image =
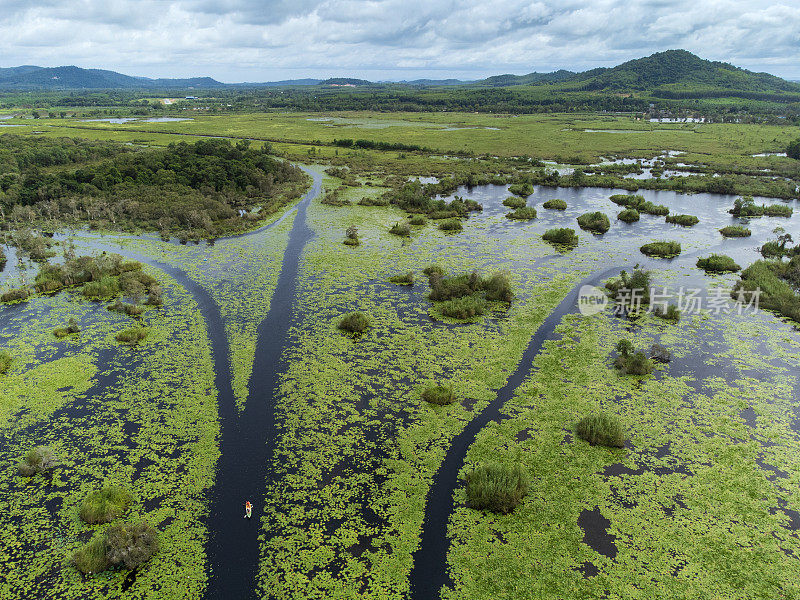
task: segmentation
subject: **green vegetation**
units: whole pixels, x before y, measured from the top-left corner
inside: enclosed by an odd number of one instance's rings
[[[428,296],[431,301],[437,303],[436,309],[444,316],[455,319],[467,320],[484,314],[488,307],[487,302],[496,302],[509,304],[513,301],[514,296],[509,279],[504,273],[496,273],[488,278],[482,278],[475,272],[454,276],[447,276],[440,267],[434,265],[425,269],[424,273],[428,276],[431,291]]]
[[[117,485],[108,485],[99,490],[89,493],[80,504],[79,517],[85,522],[91,524],[106,523],[122,516],[131,504],[132,500],[131,493],[124,487]]]
[[[678,256],[681,252],[681,244],[673,241],[658,241],[645,244],[640,247],[640,251],[647,256],[654,256],[662,258],[668,258]]]
[[[699,218],[693,215],[667,215],[666,222],[670,224],[676,224],[681,226],[688,227],[695,225],[699,222]]]
[[[31,295],[31,291],[26,288],[20,288],[16,289],[13,289],[3,293],[0,297],[0,301],[4,303],[12,303],[23,302],[27,300]]]
[[[517,196],[510,196],[503,200],[503,205],[510,208],[515,209],[521,208],[526,206],[526,202],[524,198],[521,198]]]
[[[466,320],[484,314],[486,310],[486,299],[475,296],[466,296],[443,301],[439,304],[438,309],[442,314],[450,318]]]
[[[448,405],[453,403],[456,399],[452,384],[447,386],[437,385],[427,387],[422,393],[422,399],[429,403],[439,405]]]
[[[629,375],[644,376],[650,374],[654,368],[653,362],[641,351],[634,351],[634,346],[628,339],[621,339],[617,344],[616,348],[619,355],[614,361],[614,365],[622,375]]]
[[[420,214],[416,214],[411,216],[408,221],[410,225],[415,226],[423,226],[427,224],[427,220],[425,216]]]
[[[755,300],[754,294],[759,294],[758,299],[759,308],[767,309],[800,323],[800,293],[796,290],[800,289],[800,254],[787,262],[779,260],[758,260],[741,273],[741,278],[732,291],[732,297],[744,304],[749,304]]]
[[[748,237],[752,235],[751,230],[743,226],[737,225],[732,225],[721,228],[719,231],[724,237]]]
[[[57,338],[62,338],[72,334],[80,333],[80,328],[74,318],[71,317],[66,327],[57,328],[53,330],[53,335]]]
[[[403,237],[408,237],[411,233],[411,229],[409,223],[401,223],[397,222],[388,230],[391,234]]]
[[[542,206],[546,209],[562,210],[566,210],[567,206],[566,202],[561,199],[551,199],[544,202]]]
[[[60,466],[61,462],[49,446],[39,446],[28,451],[22,460],[18,463],[17,468],[19,475],[26,477],[32,477],[37,474],[49,474],[56,468]]]
[[[512,211],[505,216],[510,219],[519,220],[529,220],[537,218],[537,210],[533,207],[525,206]]]
[[[389,278],[389,282],[400,285],[413,285],[414,281],[414,272],[406,272],[408,273],[396,275]]]
[[[622,221],[628,223],[636,222],[640,220],[640,213],[635,208],[629,208],[622,211],[617,215],[617,219]]]
[[[345,238],[343,242],[346,245],[352,246],[356,246],[360,245],[360,241],[358,235],[358,229],[354,225],[350,225],[346,230],[345,234]]]
[[[146,522],[142,522],[134,524],[121,524],[110,527],[103,533],[96,533],[90,542],[74,553],[72,559],[76,567],[84,574],[95,574],[114,567],[123,566],[130,570],[136,569],[150,560],[159,550],[158,532]]]
[[[555,228],[547,231],[542,235],[543,239],[552,244],[566,248],[574,248],[578,246],[579,242],[579,238],[574,229],[568,228]]]
[[[527,494],[530,483],[528,474],[522,466],[518,464],[511,466],[494,462],[479,465],[466,475],[466,490],[468,507],[478,510],[484,510],[504,514],[512,512],[522,501]]]
[[[509,192],[517,196],[525,198],[533,194],[534,190],[533,186],[529,183],[523,183],[519,184],[513,184],[509,186]]]
[[[124,330],[118,333],[115,337],[116,340],[121,343],[131,345],[135,345],[147,338],[149,334],[149,328],[136,326]]]
[[[349,333],[358,334],[362,333],[371,326],[369,319],[362,312],[354,312],[347,315],[341,319],[338,325],[338,328]]]
[[[622,271],[619,278],[610,279],[604,283],[604,287],[609,290],[613,298],[619,301],[633,305],[635,295],[644,304],[649,304],[650,296],[651,281],[650,272],[640,269],[636,269],[629,275],[626,271]]]
[[[708,257],[698,259],[696,265],[697,267],[702,269],[707,272],[720,273],[739,271],[741,267],[734,261],[734,259],[726,255],[717,254],[713,254]]]
[[[644,197],[640,195],[622,195],[619,194],[610,196],[610,200],[616,204],[623,206],[629,209],[635,209],[639,212],[657,216],[667,216],[669,213],[669,209],[662,205],[656,205],[649,201],[646,201]]]
[[[621,423],[617,417],[603,413],[596,413],[587,416],[580,420],[576,426],[576,432],[578,436],[592,445],[601,445],[611,447],[624,447],[626,437]]]
[[[446,232],[459,232],[463,230],[463,226],[460,220],[456,219],[446,219],[448,220],[441,221],[438,225],[439,229]]]
[[[13,361],[13,357],[9,351],[3,348],[0,352],[0,374],[6,374],[9,370]]]
[[[608,216],[601,212],[597,211],[583,214],[576,219],[581,229],[587,230],[597,234],[602,234],[606,232],[610,229],[610,222]]]
[[[796,160],[800,160],[800,139],[797,139],[789,144],[786,149],[787,158],[788,157]]]
[[[739,217],[748,218],[766,216],[791,218],[794,210],[789,206],[783,204],[763,205],[756,205],[752,197],[746,196],[735,199],[733,208],[729,212],[733,215]]]
[[[675,323],[679,321],[681,317],[681,312],[676,305],[670,304],[665,307],[660,306],[654,307],[653,313],[658,317],[665,320]]]
[[[793,247],[789,245],[794,241],[791,235],[785,231],[782,227],[776,227],[773,231],[776,237],[774,241],[769,241],[762,245],[760,252],[764,258],[774,258],[791,257],[800,253],[800,244]]]

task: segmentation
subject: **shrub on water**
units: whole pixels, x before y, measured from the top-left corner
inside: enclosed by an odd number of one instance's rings
[[[347,315],[341,319],[338,325],[339,329],[352,333],[361,333],[370,327],[370,321],[362,312],[354,312]]]
[[[576,428],[576,433],[583,439],[593,445],[601,445],[611,447],[624,447],[625,439],[625,435],[624,430],[618,418],[604,413],[596,413],[585,417],[578,422]]]
[[[105,533],[96,533],[88,543],[76,551],[72,557],[73,562],[78,569],[85,574],[98,573],[110,568],[120,566],[133,570],[150,560],[157,552],[159,548],[158,535],[156,530],[146,522],[134,524],[120,524],[108,528]]]
[[[409,218],[409,224],[415,226],[422,226],[426,224],[427,220],[425,216],[420,214],[416,214]]]
[[[26,301],[30,297],[31,293],[29,289],[25,288],[19,288],[10,290],[4,293],[0,297],[0,301],[5,302],[19,302]]]
[[[432,271],[429,275],[429,284],[431,287],[431,291],[427,297],[432,301],[444,301],[471,295],[480,290],[483,282],[476,272],[453,276],[446,276],[438,271]]]
[[[11,354],[8,350],[4,349],[0,351],[0,374],[6,374],[10,368],[13,362],[13,358]]]
[[[494,462],[479,465],[466,475],[466,487],[467,501],[470,508],[506,514],[510,513],[519,505],[526,494],[530,485],[528,474],[521,465],[517,464],[510,466]]]
[[[96,532],[89,542],[75,551],[72,556],[72,560],[77,569],[85,574],[92,574],[104,571],[111,566],[107,558],[107,542],[105,534],[100,532]]]
[[[574,229],[568,228],[555,228],[547,231],[542,235],[543,239],[548,242],[557,246],[561,246],[569,248],[575,248],[579,243],[579,239]]]
[[[443,277],[445,273],[444,269],[440,266],[435,264],[423,269],[423,273],[430,278],[431,277]]]
[[[619,278],[610,279],[603,284],[611,293],[614,298],[618,300],[625,299],[626,295],[628,300],[634,292],[641,300],[643,304],[648,304],[650,299],[650,290],[651,286],[650,277],[650,272],[640,269],[636,269],[629,275],[626,271],[622,271]]]
[[[345,234],[345,238],[343,242],[346,245],[355,246],[359,246],[360,242],[358,235],[358,230],[354,225],[350,225],[346,230]]]
[[[503,200],[503,205],[510,208],[515,209],[521,208],[526,206],[526,200],[517,196],[510,196]]]
[[[616,347],[617,352],[624,357],[628,357],[634,350],[634,346],[629,340],[625,339],[620,339],[617,344]]]
[[[58,328],[54,329],[53,333],[56,338],[62,338],[72,334],[80,333],[81,331],[74,318],[70,318],[66,327]]]
[[[578,217],[577,221],[581,229],[587,230],[596,233],[606,233],[610,228],[610,222],[608,216],[601,212],[597,211],[596,212],[586,213]]]
[[[562,210],[566,210],[567,206],[566,202],[561,199],[552,199],[543,203],[543,208],[547,209]]]
[[[433,220],[439,220],[450,219],[455,218],[459,216],[458,212],[454,210],[436,210],[429,213],[428,217]]]
[[[513,301],[514,296],[509,279],[504,273],[497,273],[492,275],[489,279],[484,282],[483,287],[486,292],[486,299],[490,301],[496,301],[509,303]]]
[[[644,203],[645,201],[644,197],[640,195],[635,195],[618,194],[612,195],[609,199],[614,203],[618,205],[626,207],[637,206]]]
[[[727,226],[718,231],[725,237],[748,237],[752,234],[751,230],[745,227],[737,225],[733,225]]]
[[[116,336],[116,340],[121,343],[132,345],[134,345],[143,340],[149,335],[149,329],[142,327],[132,327],[119,332]]]
[[[456,319],[469,319],[484,314],[486,307],[486,301],[480,297],[474,296],[466,296],[444,301],[438,307],[439,311],[445,316]]]
[[[647,256],[653,256],[663,258],[678,256],[681,251],[681,244],[673,241],[659,241],[646,244],[640,247],[640,251]]]
[[[457,232],[463,229],[462,223],[457,219],[451,219],[440,222],[438,226],[440,230],[448,232]]]
[[[109,522],[121,516],[128,508],[132,500],[132,496],[128,490],[118,485],[105,486],[100,490],[89,493],[80,504],[79,514],[80,518],[87,523],[92,524]]]
[[[448,405],[454,402],[456,398],[454,394],[452,385],[446,386],[436,385],[426,388],[422,393],[422,399],[432,404],[441,405]]]
[[[726,255],[713,254],[706,258],[699,258],[697,261],[696,266],[707,272],[721,273],[728,272],[734,272],[739,271],[741,267],[734,261],[734,259]]]
[[[83,288],[83,295],[88,298],[94,300],[110,298],[120,293],[119,282],[117,278],[110,276],[104,276],[99,280],[86,283]]]
[[[524,206],[513,211],[505,215],[507,218],[517,220],[531,220],[537,218],[537,212],[534,207]]]
[[[39,446],[28,451],[22,460],[18,463],[17,467],[19,475],[26,477],[31,477],[37,474],[45,474],[51,472],[60,465],[59,459],[48,446]]]
[[[656,205],[649,201],[648,201],[636,207],[639,212],[648,214],[656,216],[666,216],[670,213],[668,207],[661,205]]]
[[[411,232],[410,226],[406,223],[401,223],[397,222],[390,228],[389,232],[392,234],[397,235],[402,237],[406,237],[410,236]]]
[[[644,376],[650,374],[654,368],[653,362],[643,352],[639,351],[637,352],[619,356],[615,361],[615,367],[624,375],[631,375]]]
[[[674,322],[678,322],[681,317],[681,312],[676,305],[670,304],[666,308],[666,309],[660,306],[655,308],[653,312],[657,316],[662,319]]]
[[[412,271],[407,273],[393,276],[388,279],[392,283],[400,285],[413,285],[414,281],[414,275]]]
[[[655,343],[651,346],[650,353],[650,358],[655,361],[663,363],[667,363],[671,361],[672,357],[671,352],[667,348],[659,344]]]
[[[666,223],[675,224],[686,227],[696,225],[699,221],[698,217],[691,215],[668,215],[666,218]]]
[[[617,215],[617,219],[622,221],[628,223],[636,222],[640,220],[640,213],[635,209],[630,208],[622,211]]]
[[[533,194],[534,190],[533,186],[529,183],[525,183],[523,184],[514,184],[509,186],[509,192],[514,195],[523,197],[527,197]]]

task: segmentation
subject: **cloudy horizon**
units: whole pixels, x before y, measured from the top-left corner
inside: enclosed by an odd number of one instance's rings
[[[800,79],[800,8],[784,2],[756,2],[752,0],[674,0],[518,1],[488,2],[441,0],[279,0],[260,2],[253,0],[105,0],[36,0],[4,0],[1,27],[2,66],[35,65],[110,69],[131,75],[154,77],[209,76],[226,83],[348,76],[376,80],[431,78],[475,79],[503,73],[549,72],[559,69],[579,71],[602,66],[606,67],[668,49],[683,48],[707,59],[724,61],[751,70],[768,72],[790,79]]]

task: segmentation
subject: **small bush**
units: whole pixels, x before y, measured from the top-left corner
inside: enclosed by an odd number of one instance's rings
[[[122,516],[129,506],[132,500],[131,493],[120,485],[105,486],[100,490],[89,493],[82,502],[79,511],[80,518],[85,522],[91,524],[106,523]]]
[[[521,208],[526,206],[526,200],[517,196],[510,196],[503,200],[503,205],[510,208],[515,209]]]
[[[665,310],[663,307],[656,307],[653,312],[657,316],[662,319],[674,322],[678,322],[681,317],[681,312],[676,305],[669,304]]]
[[[523,184],[514,184],[509,186],[509,192],[514,195],[523,197],[527,197],[533,194],[534,190],[533,186],[529,183],[525,183]]]
[[[441,405],[447,405],[451,404],[455,401],[455,397],[452,385],[446,386],[437,385],[426,388],[422,393],[423,400],[432,404]]]
[[[347,315],[341,319],[338,325],[339,329],[352,333],[361,333],[370,327],[370,321],[362,312],[354,312]]]
[[[423,269],[423,273],[430,278],[435,277],[441,278],[445,275],[445,271],[441,266],[437,265],[431,265]]]
[[[358,235],[358,230],[354,225],[350,225],[346,230],[345,235],[344,244],[352,246],[358,246],[360,243]]]
[[[617,219],[622,221],[628,223],[636,222],[640,220],[640,214],[638,210],[631,208],[629,208],[622,211],[617,215]]]
[[[643,304],[648,304],[650,299],[650,272],[640,269],[636,269],[629,275],[626,271],[622,271],[619,278],[610,279],[603,284],[609,291],[615,299],[631,301],[631,296],[634,292]]]
[[[423,226],[427,224],[427,219],[424,215],[419,214],[411,216],[408,222],[410,225],[417,226]]]
[[[566,202],[561,199],[552,199],[543,203],[542,207],[546,209],[561,210],[566,210],[567,206]]]
[[[650,358],[655,361],[663,363],[667,363],[671,361],[672,357],[671,352],[667,348],[659,344],[655,343],[651,346],[650,353]]]
[[[345,245],[352,246],[359,246],[360,244],[360,240],[356,238],[347,238],[347,237],[341,242]]]
[[[120,293],[119,280],[111,276],[104,276],[99,280],[86,283],[83,288],[83,295],[90,299],[108,299]]]
[[[440,222],[438,226],[440,230],[448,232],[457,232],[462,230],[463,228],[461,221],[457,219],[451,219]]]
[[[454,210],[434,210],[427,215],[432,220],[441,220],[455,218],[459,216],[458,212]]]
[[[98,573],[112,567],[121,566],[133,570],[150,560],[157,553],[159,546],[157,531],[147,523],[142,522],[135,524],[121,524],[108,528],[105,533],[98,532],[88,543],[74,553],[72,559],[76,567],[85,574]]]
[[[652,372],[654,367],[653,363],[643,352],[639,351],[634,353],[620,356],[615,360],[615,367],[624,375],[630,375],[645,376]]]
[[[72,556],[72,560],[78,570],[85,574],[92,574],[104,571],[111,566],[107,557],[107,542],[106,535],[100,532],[96,532],[89,542],[77,550]]]
[[[9,303],[26,301],[30,297],[31,293],[29,289],[25,288],[19,288],[10,290],[0,295],[0,301]]]
[[[509,303],[513,301],[514,296],[509,279],[504,273],[496,273],[483,283],[483,287],[486,292],[486,299],[490,301],[496,301]]]
[[[484,299],[476,296],[464,296],[441,302],[438,308],[441,313],[448,317],[456,319],[469,319],[484,314],[486,307],[486,303]]]
[[[397,222],[390,228],[389,233],[403,237],[407,237],[411,235],[411,230],[410,226],[406,223],[401,223]]]
[[[134,345],[145,339],[149,333],[149,329],[142,327],[131,327],[120,332],[116,335],[116,339],[118,342],[127,344]]]
[[[518,463],[510,467],[499,463],[490,463],[477,466],[466,476],[466,489],[468,505],[473,509],[490,511],[505,514],[512,512],[521,502],[528,491],[529,485],[529,478],[527,473]]]
[[[730,257],[726,255],[713,254],[706,258],[699,258],[697,261],[696,266],[707,272],[721,273],[728,272],[734,272],[739,271],[741,267]]]
[[[610,228],[610,222],[608,216],[601,212],[597,211],[596,212],[586,213],[578,217],[577,221],[581,229],[587,230],[596,233],[606,233]]]
[[[699,218],[693,215],[668,215],[666,218],[666,223],[672,224],[676,224],[681,226],[688,227],[693,226],[699,223]]]
[[[51,472],[60,465],[60,461],[48,446],[40,446],[28,451],[23,459],[17,465],[19,475],[26,477],[31,477],[39,473],[44,474]]]
[[[62,338],[72,334],[80,333],[80,328],[74,318],[70,318],[66,327],[60,328],[56,328],[53,332],[54,336],[58,338]]]
[[[645,201],[644,197],[640,195],[635,195],[618,194],[612,195],[609,199],[614,203],[618,205],[626,207],[637,206],[644,203]]]
[[[633,343],[626,339],[620,339],[616,346],[616,350],[624,357],[628,357],[634,350]]]
[[[392,283],[400,285],[413,285],[414,281],[414,272],[409,272],[407,273],[393,276],[388,279]]]
[[[557,228],[546,231],[542,236],[544,240],[554,245],[569,248],[575,248],[579,243],[579,239],[574,229],[568,228]]]
[[[6,374],[10,368],[10,367],[13,362],[13,357],[8,350],[2,349],[4,350],[0,350],[0,374]]]
[[[517,220],[529,220],[537,218],[537,212],[534,207],[524,206],[513,211],[505,215],[507,218]]]
[[[659,241],[646,244],[640,247],[640,251],[647,256],[653,256],[662,258],[666,258],[678,256],[681,251],[681,243],[670,241]]]
[[[609,199],[613,202],[624,207],[638,210],[639,212],[658,216],[665,216],[669,214],[669,209],[662,205],[656,205],[649,201],[646,201],[642,195],[612,195]]]
[[[718,231],[725,237],[748,237],[752,235],[751,230],[745,227],[737,225],[733,225],[727,226]]]
[[[601,445],[611,447],[624,447],[625,439],[625,434],[622,426],[618,418],[604,413],[596,413],[585,417],[578,422],[576,428],[577,435],[592,445]]]

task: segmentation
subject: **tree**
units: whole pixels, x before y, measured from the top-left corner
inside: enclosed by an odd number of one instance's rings
[[[800,160],[800,139],[798,139],[788,145],[786,152],[788,157],[792,158],[796,160]]]

